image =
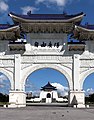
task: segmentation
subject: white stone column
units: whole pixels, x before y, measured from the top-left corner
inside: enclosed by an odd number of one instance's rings
[[[72,70],[73,74],[72,72],[73,78],[73,91],[70,91],[69,94],[69,105],[78,107],[79,108],[84,108],[85,106],[85,97],[84,90],[83,92],[80,88],[79,77],[80,79],[80,59],[79,61],[80,55],[76,54],[74,54],[73,59],[73,72]]]
[[[22,83],[20,83],[21,77],[21,55],[19,54],[15,54],[15,61],[14,74],[15,87],[16,88],[14,89],[19,91],[21,86],[20,84]]]
[[[19,54],[15,54],[15,59],[14,74],[15,88],[15,90],[14,91],[10,91],[9,96],[9,101],[10,105],[7,107],[25,107],[26,105],[26,96],[25,92],[21,90],[21,55]]]
[[[80,90],[80,85],[79,81],[80,73],[80,59],[79,61],[80,55],[76,54],[74,54],[73,59],[73,87],[74,91]]]

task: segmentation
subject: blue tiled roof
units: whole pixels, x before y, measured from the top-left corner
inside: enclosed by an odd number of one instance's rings
[[[4,24],[0,24],[0,29],[3,30],[1,29],[6,29],[16,26],[14,25]]]
[[[80,15],[81,15],[85,14],[82,12],[78,14],[73,15],[61,14],[36,14],[22,15],[18,15],[11,12],[10,14],[14,15],[18,17],[20,17],[26,19],[39,20],[66,20],[71,18],[76,17]]]
[[[0,24],[0,29],[5,29],[9,28],[9,25],[5,24]]]
[[[82,27],[88,29],[94,30],[94,25],[92,25],[86,24],[88,25],[79,25]]]
[[[41,90],[49,89],[56,90],[56,87],[52,86],[49,82],[43,87],[41,87],[42,89]]]

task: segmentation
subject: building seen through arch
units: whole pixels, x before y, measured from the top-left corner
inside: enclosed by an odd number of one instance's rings
[[[66,102],[69,100],[65,98],[64,100],[62,95],[62,98],[59,98],[58,93],[56,87],[52,86],[49,81],[45,86],[41,87],[40,93],[38,98],[33,98],[32,100],[32,98],[26,101],[28,102],[32,101],[30,102],[36,102],[47,103],[51,103],[62,102]]]
[[[42,102],[47,103],[47,99],[45,98],[49,97],[49,93],[51,95],[49,103],[56,102],[62,102],[67,101],[67,99],[63,99],[63,96],[67,96],[68,98],[68,90],[69,90],[68,86],[68,82],[64,75],[59,72],[59,71],[49,68],[43,68],[45,69],[41,69],[36,71],[29,75],[29,77],[27,79],[25,85],[26,83],[26,87],[27,99],[28,97],[27,102]],[[47,81],[50,80],[50,82]],[[32,93],[32,97],[31,95]],[[44,87],[41,87],[42,86]],[[31,98],[33,99],[30,99]]]
[[[9,92],[11,88],[11,85],[9,80],[7,76],[4,74],[0,72],[0,99],[1,105],[3,103],[7,103],[8,105],[9,99]]]
[[[94,93],[94,84],[93,86],[94,80],[94,73],[90,73],[92,74],[89,74],[86,78],[83,83],[83,90],[85,90],[87,92],[86,95]]]

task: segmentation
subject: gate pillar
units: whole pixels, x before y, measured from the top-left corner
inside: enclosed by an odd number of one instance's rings
[[[25,107],[26,105],[26,95],[24,91],[22,90],[21,85],[21,55],[19,54],[15,54],[15,61],[14,72],[14,76],[15,86],[14,90],[9,92],[9,104],[11,104],[7,107]]]
[[[72,89],[69,93],[69,105],[72,106],[80,108],[84,108],[85,106],[85,96],[84,91],[81,90],[79,81],[80,77],[80,71],[79,73],[80,69],[80,62],[79,58],[80,60],[80,55],[78,54],[74,54],[73,57],[73,72],[72,70],[73,74],[72,73],[73,77],[73,91]]]

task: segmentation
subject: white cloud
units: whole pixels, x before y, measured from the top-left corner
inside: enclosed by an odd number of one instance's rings
[[[4,85],[2,84],[0,84],[0,88],[4,88]]]
[[[69,88],[64,86],[59,83],[51,83],[51,85],[56,87],[57,91],[61,94],[59,95],[66,96],[68,95]],[[39,96],[40,94],[40,89],[36,88],[33,84],[30,83],[25,85],[26,87],[27,88],[31,88],[32,89],[31,93],[32,91],[33,95]],[[28,92],[30,92],[30,90],[28,89],[25,90]]]
[[[39,10],[37,8],[30,6],[24,6],[26,7],[21,7],[22,12],[23,14],[27,14],[28,11],[32,11],[30,12],[33,13],[37,10]]]
[[[7,3],[3,0],[0,0],[0,11],[1,13],[7,11],[9,7]]]
[[[34,90],[36,91],[32,91],[32,94],[36,96],[40,96],[40,90]]]
[[[52,86],[56,87],[58,91],[59,91],[62,96],[67,96],[68,94],[69,88],[64,86],[59,83],[51,83]]]
[[[45,4],[45,2],[54,4],[54,3],[58,5],[56,6],[63,6],[63,7],[67,4],[65,3],[72,1],[70,0],[36,0],[36,3],[40,3],[44,2]]]
[[[94,93],[94,89],[92,88],[88,88],[85,92],[86,96],[90,96],[89,95]]]
[[[10,83],[6,81],[8,81],[8,78],[3,74],[1,74],[0,77],[0,88],[4,88],[5,90],[5,86],[8,90],[10,87]]]
[[[2,83],[7,80],[9,79],[3,74],[1,74],[0,77],[0,83]]]

